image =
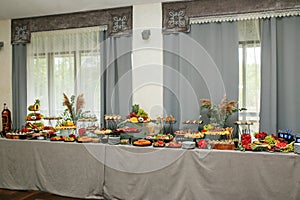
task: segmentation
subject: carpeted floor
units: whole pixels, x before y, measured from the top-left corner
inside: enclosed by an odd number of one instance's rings
[[[82,200],[78,198],[74,198],[64,197],[48,193],[39,191],[20,191],[14,190],[0,189],[0,200]]]

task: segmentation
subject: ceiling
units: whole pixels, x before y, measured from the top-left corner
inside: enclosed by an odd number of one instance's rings
[[[0,19],[11,19],[28,17],[49,15],[75,12],[92,10],[96,10],[108,8],[121,7],[142,4],[146,4],[162,2],[179,1],[177,0],[0,0]]]

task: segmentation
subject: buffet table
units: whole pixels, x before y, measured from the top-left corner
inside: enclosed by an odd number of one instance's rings
[[[35,190],[41,190],[61,195],[81,198],[134,199],[257,199],[300,199],[300,156],[293,153],[241,152],[237,151],[205,150],[196,149],[192,150],[126,146],[88,143],[87,144],[41,141],[0,139],[0,166],[1,170],[0,183],[0,188]]]

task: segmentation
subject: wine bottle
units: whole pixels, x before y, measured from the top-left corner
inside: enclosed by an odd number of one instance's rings
[[[12,121],[11,120],[11,113],[6,104],[5,102],[4,104],[4,108],[2,112],[2,132],[5,137],[6,133],[7,132],[11,130]]]

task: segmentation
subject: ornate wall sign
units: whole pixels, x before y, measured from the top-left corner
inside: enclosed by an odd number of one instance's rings
[[[108,25],[108,31],[109,35],[126,35],[131,33],[132,27],[132,7],[124,7],[120,8],[101,10],[97,10],[84,12],[70,13],[57,15],[53,15],[37,17],[16,19],[12,19],[11,32],[11,44],[30,43],[30,38],[31,32],[36,32],[57,30],[88,27]]]
[[[13,33],[12,38],[13,36],[13,44],[21,44],[30,43],[30,32],[29,25],[27,24],[18,24],[18,25],[14,27]]]

